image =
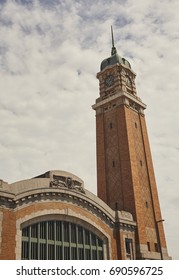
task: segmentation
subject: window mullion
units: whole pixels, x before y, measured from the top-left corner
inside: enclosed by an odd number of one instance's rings
[[[92,256],[92,241],[91,232],[89,233],[90,243],[90,259],[92,260],[93,259]]]
[[[46,221],[46,258],[48,261],[48,221]]]
[[[70,261],[72,258],[72,254],[71,249],[72,251],[71,242],[71,223],[69,223],[68,227],[69,225],[69,253]]]
[[[54,221],[54,258],[56,261],[56,255],[57,255],[56,251],[57,247],[56,236],[56,221]]]
[[[40,223],[38,223],[37,232],[37,259],[40,260]]]
[[[79,260],[79,251],[78,248],[79,250],[78,246],[79,248],[78,243],[78,225],[76,225],[76,244],[77,256],[77,260]]]
[[[85,247],[85,230],[83,227],[83,236],[82,234],[83,242],[82,240],[83,244],[83,252],[84,260],[86,260]]]
[[[64,221],[62,221],[62,260],[64,260]]]
[[[31,260],[31,225],[29,228],[29,260]]]
[[[96,252],[97,260],[99,260],[99,253],[98,240],[97,235],[96,238]]]

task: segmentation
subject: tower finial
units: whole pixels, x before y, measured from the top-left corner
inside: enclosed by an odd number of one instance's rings
[[[111,30],[112,42],[112,47],[114,47],[114,42],[113,29],[112,24],[111,26]]]
[[[112,42],[112,46],[111,55],[113,55],[117,53],[117,51],[114,45],[114,41],[113,28],[111,24],[111,30]]]

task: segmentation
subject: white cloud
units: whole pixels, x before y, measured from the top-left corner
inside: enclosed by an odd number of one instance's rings
[[[0,6],[0,34],[1,38],[0,53],[1,74],[0,79],[0,149],[2,166],[0,172],[0,177],[10,182],[35,176],[50,169],[63,169],[76,174],[84,180],[89,189],[95,192],[96,186],[95,153],[95,114],[90,107],[98,96],[98,82],[94,76],[99,70],[100,62],[106,57],[110,55],[111,42],[110,33],[110,24],[114,26],[115,41],[119,54],[128,59],[137,75],[136,81],[138,94],[148,106],[146,114],[156,176],[165,224],[169,253],[175,258],[179,258],[176,248],[176,237],[179,230],[179,223],[172,221],[172,217],[176,217],[179,213],[177,199],[179,195],[177,186],[178,180],[178,121],[178,81],[179,69],[177,64],[179,53],[179,39],[178,18],[179,2],[175,0],[151,1],[101,1],[39,1],[5,1]]]

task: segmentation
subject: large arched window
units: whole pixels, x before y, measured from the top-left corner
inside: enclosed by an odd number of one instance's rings
[[[21,259],[26,260],[31,260],[35,259],[40,260],[103,260],[103,241],[96,235],[92,232],[79,225],[65,221],[61,221],[51,220],[37,223],[30,225],[22,229],[22,246]]]

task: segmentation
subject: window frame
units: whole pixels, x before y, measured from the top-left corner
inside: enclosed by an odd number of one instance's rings
[[[98,260],[104,259],[104,243],[102,239],[97,235],[83,226],[79,225],[72,222],[60,220],[48,220],[44,221],[41,221],[27,225],[27,226],[22,228],[22,240],[21,259],[36,259],[40,260],[43,259],[50,260],[48,259],[54,260],[87,259],[94,259]],[[75,241],[72,237],[72,226],[76,232]],[[36,228],[33,231],[33,237],[32,234],[32,229]]]

